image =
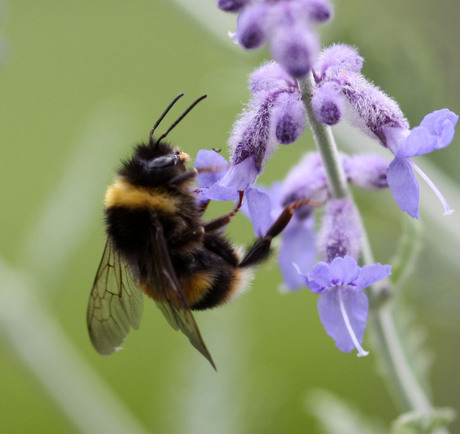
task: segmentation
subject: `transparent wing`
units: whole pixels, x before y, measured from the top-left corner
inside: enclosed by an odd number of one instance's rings
[[[143,294],[134,281],[128,265],[114,247],[113,243],[109,237],[106,244],[90,295],[87,313],[87,324],[92,344],[101,355],[109,355],[120,348],[131,327],[135,329],[139,328],[143,307]]]
[[[154,299],[158,307],[162,312],[170,324],[175,330],[179,330],[188,338],[191,343],[211,364],[216,369],[215,365],[210,354],[205,345],[193,315],[183,293],[172,264],[170,256],[164,236],[163,229],[160,222],[155,221],[152,231],[152,240],[153,257],[156,258],[153,270],[153,275],[149,277],[154,293]]]

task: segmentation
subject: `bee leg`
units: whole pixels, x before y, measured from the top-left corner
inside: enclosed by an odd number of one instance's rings
[[[234,209],[229,213],[212,220],[208,222],[203,225],[205,232],[211,232],[221,228],[227,225],[238,211],[242,205],[243,195],[244,195],[243,191],[239,191],[239,198],[237,203]]]
[[[301,206],[306,205],[317,207],[323,203],[307,199],[303,199],[294,202],[286,206],[281,214],[268,230],[265,236],[256,240],[256,241],[246,254],[238,266],[241,267],[246,267],[254,265],[266,259],[270,252],[270,248],[272,239],[281,233],[290,221],[293,216],[296,209]]]
[[[187,171],[176,176],[169,181],[170,186],[171,185],[179,185],[194,178],[195,178],[196,174],[198,173],[196,169],[190,169],[192,170]]]

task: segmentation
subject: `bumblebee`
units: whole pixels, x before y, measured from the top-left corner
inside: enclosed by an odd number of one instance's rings
[[[123,162],[114,183],[108,187],[105,197],[105,213],[107,241],[90,295],[87,313],[87,324],[92,344],[101,355],[110,355],[120,347],[131,328],[139,328],[143,307],[143,293],[154,300],[172,327],[186,335],[194,347],[216,368],[192,314],[192,310],[203,310],[223,304],[243,291],[251,277],[250,269],[268,256],[272,238],[280,233],[289,221],[297,207],[309,203],[308,199],[296,202],[286,207],[264,237],[258,239],[244,256],[222,233],[222,229],[229,223],[242,204],[243,191],[232,211],[211,221],[203,221],[204,207],[197,202],[192,186],[197,170],[187,170],[185,164],[189,159],[188,155],[164,140],[168,134],[204,96],[195,101],[157,140],[153,138],[155,130],[182,93],[172,101],[151,130],[148,142],[137,145],[131,159]]]

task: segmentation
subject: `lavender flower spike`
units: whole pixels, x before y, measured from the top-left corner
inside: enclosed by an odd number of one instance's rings
[[[332,16],[332,7],[328,0],[295,0],[283,1],[261,0],[218,0],[217,6],[224,11],[239,13],[236,32],[233,36],[234,40],[246,49],[256,49],[268,42],[272,55],[292,77],[300,78],[306,75],[310,70],[317,56],[319,49],[318,38],[313,30],[314,25],[328,21]]]
[[[369,303],[367,297],[362,291],[369,286],[388,277],[391,273],[391,266],[387,265],[376,264],[359,267],[355,259],[346,256],[336,258],[329,264],[325,262],[318,263],[308,275],[303,274],[298,270],[307,287],[313,292],[321,295],[318,301],[318,309],[321,321],[326,331],[335,341],[337,347],[342,351],[347,353],[356,347],[359,358],[368,354],[362,347],[362,342],[365,329]]]
[[[232,134],[229,140],[231,151],[230,165],[225,175],[206,191],[208,198],[214,200],[232,200],[238,197],[238,191],[245,191],[252,188],[258,176],[262,171],[266,163],[277,146],[277,143],[290,144],[297,140],[304,130],[306,122],[306,110],[301,98],[301,93],[297,83],[278,65],[274,62],[270,62],[259,68],[251,74],[249,87],[252,97],[246,109],[234,124]]]

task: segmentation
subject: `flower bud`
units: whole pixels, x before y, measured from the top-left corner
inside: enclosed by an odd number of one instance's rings
[[[331,4],[326,0],[299,0],[299,3],[304,6],[307,11],[309,16],[310,22],[315,23],[322,23],[326,22],[331,19],[333,13],[333,9]]]
[[[295,142],[304,131],[306,122],[306,109],[300,97],[297,93],[283,93],[278,96],[272,112],[274,131],[275,136],[277,141],[282,144],[289,144]]]
[[[344,98],[337,83],[330,81],[321,86],[315,90],[311,102],[315,116],[319,122],[332,126],[338,123],[342,118],[345,112],[346,107],[346,103]]]
[[[318,250],[323,261],[330,263],[337,257],[342,257],[349,256],[357,260],[360,252],[360,225],[359,218],[353,204],[347,199],[336,199],[326,202],[321,229],[318,235]]]
[[[268,93],[283,89],[287,90],[292,87],[297,87],[296,83],[279,64],[273,61],[265,63],[261,66],[252,72],[249,78],[249,89],[253,95],[261,92]]]
[[[364,59],[360,56],[355,48],[344,44],[335,44],[323,50],[320,55],[318,60],[315,65],[315,70],[321,80],[322,78],[334,76],[342,72],[360,72],[362,68]]]
[[[310,70],[316,57],[319,47],[318,39],[315,34],[303,26],[298,24],[294,25],[280,25],[272,37],[270,45],[272,56],[293,78],[303,78]]]
[[[224,11],[229,12],[234,12],[236,13],[241,11],[249,2],[248,0],[218,0],[217,5],[218,8]]]
[[[238,17],[236,39],[238,43],[247,49],[256,49],[263,45],[266,41],[266,17],[269,6],[265,3],[257,3],[252,5],[251,5],[243,10]]]
[[[370,154],[368,155],[356,155],[352,157],[343,157],[342,164],[346,174],[348,182],[361,188],[368,190],[375,190],[388,187],[387,177],[388,163],[385,159],[377,155]]]

